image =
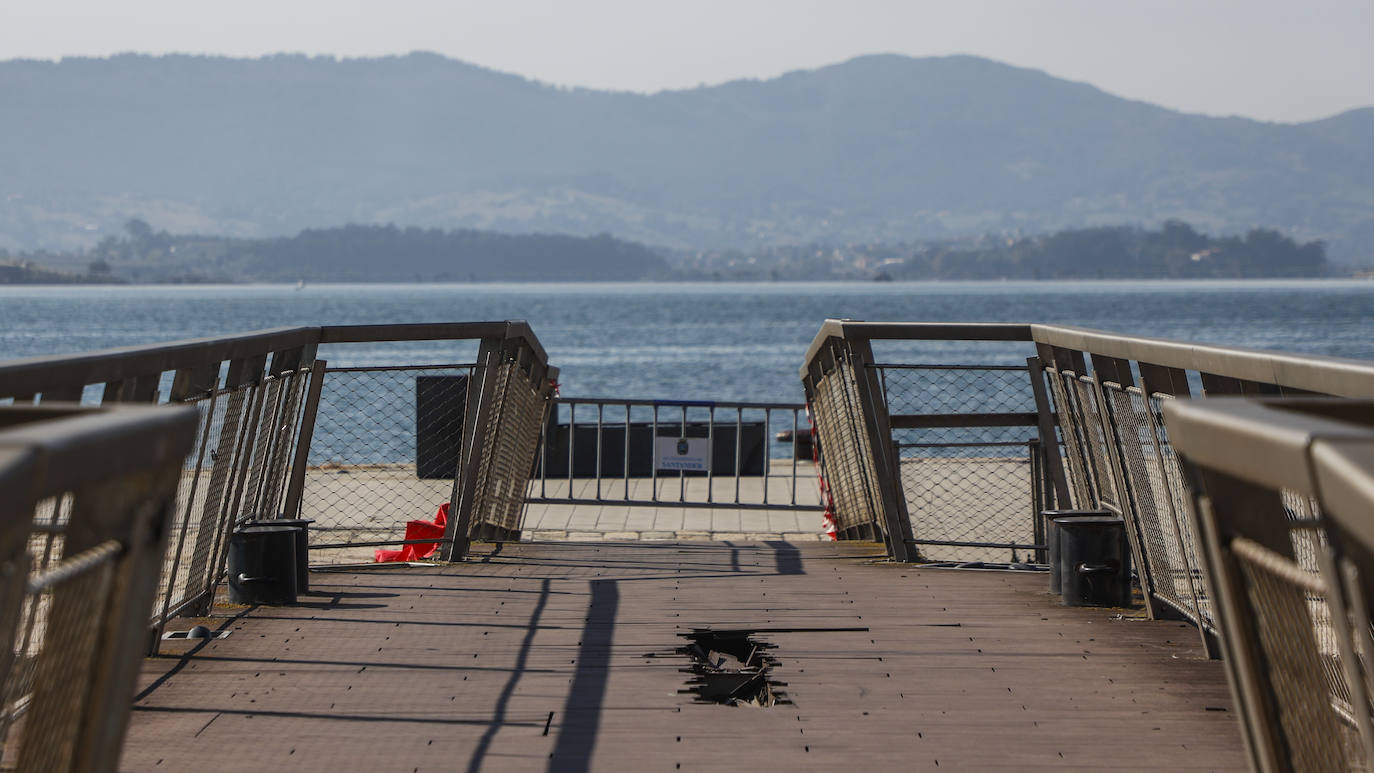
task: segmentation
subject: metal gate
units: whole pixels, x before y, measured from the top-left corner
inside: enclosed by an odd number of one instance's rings
[[[823,510],[817,487],[810,428],[804,404],[757,402],[649,400],[563,397],[552,401],[541,434],[541,446],[529,494],[530,504],[584,504],[818,511]],[[660,443],[676,444],[680,441],[709,451],[704,465],[672,469],[659,454]]]

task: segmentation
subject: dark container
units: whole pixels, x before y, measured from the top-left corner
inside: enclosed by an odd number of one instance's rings
[[[309,519],[258,519],[248,521],[245,525],[250,527],[265,526],[286,526],[298,530],[295,542],[295,561],[297,594],[305,593],[309,588],[309,525],[315,521]]]
[[[415,380],[416,456],[417,477],[421,479],[454,479],[460,457],[469,377],[463,376],[417,376]]]
[[[1064,518],[1111,517],[1111,512],[1104,510],[1044,510],[1042,514],[1045,526],[1046,552],[1046,558],[1050,571],[1050,593],[1059,595],[1062,591],[1062,580],[1060,568],[1060,531],[1054,519]]]
[[[239,604],[265,604],[274,605],[295,603],[297,599],[296,570],[296,536],[299,529],[286,526],[247,526],[235,530],[231,536],[228,555],[229,601]]]
[[[1130,604],[1130,579],[1124,523],[1118,516],[1101,517],[1072,517],[1055,519],[1059,529],[1059,554],[1063,605],[1068,606],[1098,606],[1121,607]]]

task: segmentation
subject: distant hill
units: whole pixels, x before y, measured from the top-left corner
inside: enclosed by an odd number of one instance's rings
[[[0,62],[0,248],[88,246],[135,215],[170,231],[275,236],[338,222],[598,234],[681,248],[917,240],[988,232],[1029,233],[1103,224],[1151,224],[1178,217],[1214,233],[1272,227],[1300,239],[1326,239],[1333,259],[1374,258],[1374,108],[1295,126],[1189,115],[1115,97],[1093,87],[974,57],[868,56],[812,71],[649,95],[557,88],[427,53],[349,61],[286,55],[249,59],[178,56]]]
[[[1167,221],[1156,230],[1121,225],[1072,229],[1020,238],[985,236],[955,241],[916,243],[874,243],[782,245],[745,250],[698,251],[669,253],[672,279],[765,280],[798,279],[834,281],[861,280],[1211,279],[1348,276],[1348,269],[1329,265],[1322,241],[1302,243],[1271,229],[1252,229],[1243,236],[1209,236],[1180,221]]]
[[[308,229],[292,237],[251,238],[176,234],[154,230],[145,222],[135,218],[126,224],[124,237],[107,236],[90,251],[20,253],[20,264],[74,278],[65,281],[197,282],[290,281],[592,281],[631,280],[664,274],[667,264],[661,255],[643,246],[603,235],[588,237],[537,234],[515,235],[465,229],[449,231],[411,227],[353,225],[326,229]],[[32,274],[15,276],[10,282],[61,281]],[[7,281],[0,262],[0,283]]]

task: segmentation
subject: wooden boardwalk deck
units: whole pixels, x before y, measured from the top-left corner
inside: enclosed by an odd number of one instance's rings
[[[638,543],[537,543],[510,545],[462,565],[314,573],[312,594],[296,607],[254,609],[222,624],[233,633],[185,655],[149,659],[121,767],[139,771],[378,770],[815,770],[828,769],[1217,770],[1246,768],[1221,664],[1202,659],[1194,629],[1175,623],[1122,619],[1104,609],[1063,609],[1049,599],[1044,575],[921,569],[873,562],[876,547],[849,543]],[[789,703],[766,708],[698,704],[684,690],[681,634],[697,627],[790,629],[861,628],[868,630],[765,632]]]

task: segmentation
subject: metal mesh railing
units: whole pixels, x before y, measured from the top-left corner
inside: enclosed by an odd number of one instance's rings
[[[1328,600],[1329,590],[1321,575],[1302,568],[1298,563],[1245,538],[1236,538],[1229,546],[1243,577],[1247,600],[1255,616],[1257,641],[1267,668],[1280,723],[1294,771],[1324,771],[1368,769],[1355,724],[1350,688],[1345,679]]]
[[[439,506],[450,500],[459,463],[468,389],[475,365],[468,364],[325,368],[306,470],[299,518],[313,519],[314,546],[339,546],[340,549],[314,554],[313,560],[347,560],[370,557],[370,552],[344,551],[348,547],[362,548],[401,541],[409,520],[433,518]]]
[[[1084,428],[1083,410],[1078,398],[1077,375],[1070,371],[1062,371],[1048,366],[1045,371],[1059,424],[1072,500],[1068,503],[1060,503],[1063,509],[1073,508],[1084,510],[1097,508],[1099,504]]]
[[[1168,604],[1196,619],[1198,569],[1190,563],[1183,547],[1182,531],[1186,526],[1166,478],[1168,471],[1163,460],[1154,414],[1147,409],[1147,402],[1140,389],[1135,387],[1123,388],[1115,384],[1105,384],[1109,422],[1113,427],[1122,463],[1124,480],[1130,493],[1129,513],[1133,516],[1148,574],[1153,580],[1153,591]]]
[[[899,364],[884,363],[871,366],[877,370],[889,415],[970,415],[996,413],[1033,413],[1036,409],[1027,378],[1027,368],[1023,365],[962,364]]]
[[[1371,581],[1374,577],[1374,539],[1368,522],[1374,499],[1374,438],[1368,420],[1374,405],[1352,401],[1165,401],[1162,407],[1189,472],[1188,505],[1198,526],[1197,553],[1215,595],[1211,604],[1219,630],[1255,769],[1307,771],[1368,770],[1374,759],[1374,679]]]
[[[173,595],[165,598],[163,623],[180,610],[194,605],[201,614],[208,609],[220,569],[217,557],[231,522],[232,503],[230,497],[237,477],[235,472],[240,466],[240,440],[248,423],[245,415],[255,389],[253,385],[216,390],[208,435],[202,435],[202,445],[194,453],[198,460],[197,497],[184,504],[192,508],[189,512],[182,508],[183,531],[177,534],[178,567],[185,565],[185,580],[179,592],[172,586]],[[203,499],[199,493],[203,487]]]
[[[119,540],[110,540],[71,557],[54,557],[47,568],[31,576],[26,588],[25,609],[28,622],[23,631],[23,680],[6,685],[6,714],[19,720],[18,747],[14,755],[16,768],[41,771],[71,770],[83,740],[71,731],[80,721],[86,687],[94,675],[95,656],[100,646],[100,633],[108,622],[106,617],[115,559],[123,548]],[[35,703],[35,691],[46,693]]]
[[[480,539],[520,533],[526,492],[534,465],[544,414],[547,385],[532,381],[516,362],[507,362],[488,369],[488,377],[495,376],[496,382],[493,391],[496,401],[487,415],[488,422],[481,435],[487,440],[480,445],[478,472],[469,536]]]
[[[202,614],[208,610],[223,569],[230,534],[236,526],[252,519],[280,517],[291,452],[300,423],[301,397],[309,379],[309,369],[295,369],[266,377],[260,383],[224,388],[216,387],[178,402],[196,407],[200,416],[195,449],[186,460],[179,483],[170,540],[159,585],[158,604],[154,611],[154,627],[160,632],[168,619],[186,612]]]
[[[959,442],[951,439],[952,434],[944,431],[916,430],[898,433],[913,442],[897,443],[902,486],[913,528],[924,557],[935,561],[1020,561],[1036,549],[1035,512],[1031,501],[1033,444],[1025,440]]]
[[[317,560],[348,562],[373,559],[371,548],[417,542],[446,546],[442,555],[461,554],[468,539],[518,539],[551,382],[549,369],[524,339],[483,340],[480,363],[338,367],[318,363],[321,380],[306,401],[309,435],[302,430],[303,455],[298,455],[295,473],[301,492],[298,516],[313,520],[312,556]],[[409,522],[433,520],[443,505],[449,504],[445,537],[406,540]]]
[[[1075,414],[1081,422],[1077,433],[1086,468],[1089,472],[1087,483],[1092,489],[1092,495],[1099,506],[1107,506],[1120,514],[1123,500],[1118,491],[1111,450],[1108,445],[1109,432],[1105,424],[1105,414],[1101,409],[1094,379],[1087,375],[1067,380],[1067,384],[1072,390],[1072,401],[1075,406]]]
[[[1215,631],[1193,525],[1186,515],[1189,490],[1161,417],[1161,406],[1174,397],[1160,392],[1147,396],[1141,389],[1049,367],[1045,370],[1059,418],[1074,505],[1080,509],[1103,508],[1125,518],[1131,539],[1144,566],[1140,568],[1142,589],[1204,628]]]
[[[936,561],[1018,561],[1039,547],[1036,539],[1035,480],[1032,471],[1035,405],[1025,366],[973,365],[881,364],[872,367],[879,374],[895,444],[902,492],[915,539],[923,558]]]
[[[1177,526],[1177,534],[1182,553],[1182,565],[1187,567],[1187,577],[1191,585],[1194,602],[1187,611],[1196,623],[1210,631],[1216,631],[1216,626],[1211,609],[1209,592],[1203,577],[1201,556],[1194,522],[1187,515],[1192,492],[1177,455],[1169,440],[1168,430],[1163,420],[1162,409],[1164,403],[1176,399],[1169,395],[1157,393],[1150,396],[1150,416],[1155,430],[1162,479],[1166,483]]]
[[[148,614],[154,603],[184,456],[194,443],[195,411],[64,409],[45,408],[40,411],[7,410],[0,433],[0,768],[26,771],[115,770],[136,676],[147,641]]]
[[[879,483],[853,365],[842,349],[836,349],[833,368],[821,375],[810,388],[810,405],[819,442],[819,454],[825,480],[834,503],[833,516],[836,532],[842,536],[865,536],[872,539],[880,525]]]

